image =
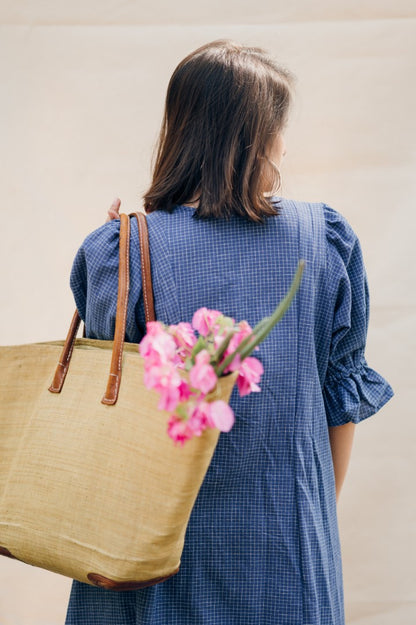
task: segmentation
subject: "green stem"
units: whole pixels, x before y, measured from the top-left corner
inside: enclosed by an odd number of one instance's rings
[[[288,292],[284,298],[273,313],[269,318],[269,322],[262,327],[256,337],[255,341],[250,343],[249,347],[240,354],[242,360],[251,354],[255,347],[265,339],[274,327],[282,318],[287,311],[300,285],[304,268],[305,262],[306,261],[302,260],[298,262],[298,267],[290,288]]]
[[[194,363],[196,355],[205,348],[205,341],[203,336],[200,336],[198,339],[191,352],[191,359],[193,363]]]
[[[211,360],[214,362],[219,362],[219,361],[223,355],[229,345],[232,338],[237,331],[237,329],[236,328],[232,328],[228,335],[227,335],[214,354]]]
[[[258,323],[250,334],[246,337],[241,342],[233,353],[227,357],[221,365],[218,364],[215,368],[215,371],[218,377],[220,377],[224,371],[227,366],[232,362],[236,354],[241,352],[253,339],[258,331],[269,321],[269,317],[265,317]]]
[[[258,333],[265,324],[267,324],[270,318],[271,317],[265,317],[259,322],[258,323],[253,330],[253,334],[255,334],[257,335]]]
[[[240,353],[241,350],[248,345],[251,340],[252,342],[254,335],[253,331],[252,333],[243,339],[234,352],[227,356],[225,360],[214,369],[218,377],[220,377],[228,366],[234,359],[237,353]]]
[[[300,260],[289,291],[272,314],[272,315],[261,320],[256,326],[251,334],[243,340],[233,353],[229,355],[223,363],[218,367],[216,372],[219,378],[227,367],[238,353],[242,361],[252,353],[256,346],[260,344],[268,335],[276,324],[280,321],[288,309],[299,287],[304,269],[305,261]]]

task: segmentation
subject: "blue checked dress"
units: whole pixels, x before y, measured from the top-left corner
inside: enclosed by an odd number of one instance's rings
[[[301,202],[280,198],[281,214],[260,225],[240,218],[203,220],[195,218],[195,209],[178,205],[171,214],[160,210],[148,216],[151,256],[157,319],[169,324],[191,320],[194,311],[203,306],[217,309],[238,320],[245,319],[252,325],[271,313],[288,289],[300,258],[307,260],[303,280],[293,305],[256,353],[265,369],[260,392],[241,398],[235,387],[231,399],[237,422],[229,434],[222,434],[190,519],[179,573],[160,585],[136,591],[113,592],[74,581],[65,625],[344,625],[342,566],[335,494],[335,486],[328,427],[365,420],[381,408],[394,393],[382,376],[367,366],[364,354],[369,313],[368,287],[359,240],[345,218],[325,204]],[[105,224],[87,237],[76,256],[71,275],[71,287],[89,338],[112,339],[116,309],[119,220]],[[138,343],[145,329],[136,220],[132,220],[131,259],[131,286],[126,333],[126,340]]]

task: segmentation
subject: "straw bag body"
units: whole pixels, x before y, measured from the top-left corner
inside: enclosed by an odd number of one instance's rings
[[[80,321],[76,312],[66,341],[0,347],[0,553],[84,582],[116,590],[129,590],[161,582],[178,571],[189,516],[218,440],[219,430],[209,428],[181,448],[176,447],[166,433],[167,414],[157,409],[157,394],[145,388],[143,383],[144,365],[136,344],[124,344],[128,289],[129,218],[122,214],[120,232],[120,259],[117,315],[114,341],[75,339]],[[145,216],[138,214],[146,320],[154,318]],[[219,380],[210,398],[228,401],[236,376],[228,376]]]

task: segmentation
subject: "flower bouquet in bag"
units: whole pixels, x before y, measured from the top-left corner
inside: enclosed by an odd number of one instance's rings
[[[246,320],[238,322],[216,310],[201,308],[194,313],[191,323],[183,322],[168,327],[159,321],[147,322],[147,333],[140,343],[139,350],[144,360],[144,383],[147,388],[156,390],[160,396],[158,408],[170,414],[166,432],[174,442],[182,446],[193,437],[200,436],[206,428],[216,428],[223,432],[229,432],[234,423],[234,413],[229,404],[222,399],[212,399],[212,393],[223,376],[232,375],[241,396],[260,391],[259,383],[263,372],[262,362],[251,355],[285,314],[300,284],[305,261],[300,261],[291,286],[286,296],[270,316],[263,319],[252,329]]]

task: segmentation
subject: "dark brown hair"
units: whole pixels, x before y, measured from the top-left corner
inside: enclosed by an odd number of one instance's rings
[[[205,45],[188,55],[175,69],[168,86],[164,116],[158,144],[151,186],[144,196],[146,213],[156,210],[171,211],[174,206],[199,199],[198,217],[226,217],[237,214],[255,221],[277,214],[277,209],[263,193],[272,189],[264,188],[266,180],[280,183],[280,174],[268,157],[272,143],[287,121],[292,96],[293,74],[278,64],[260,48],[247,47],[233,42],[220,40]]]

